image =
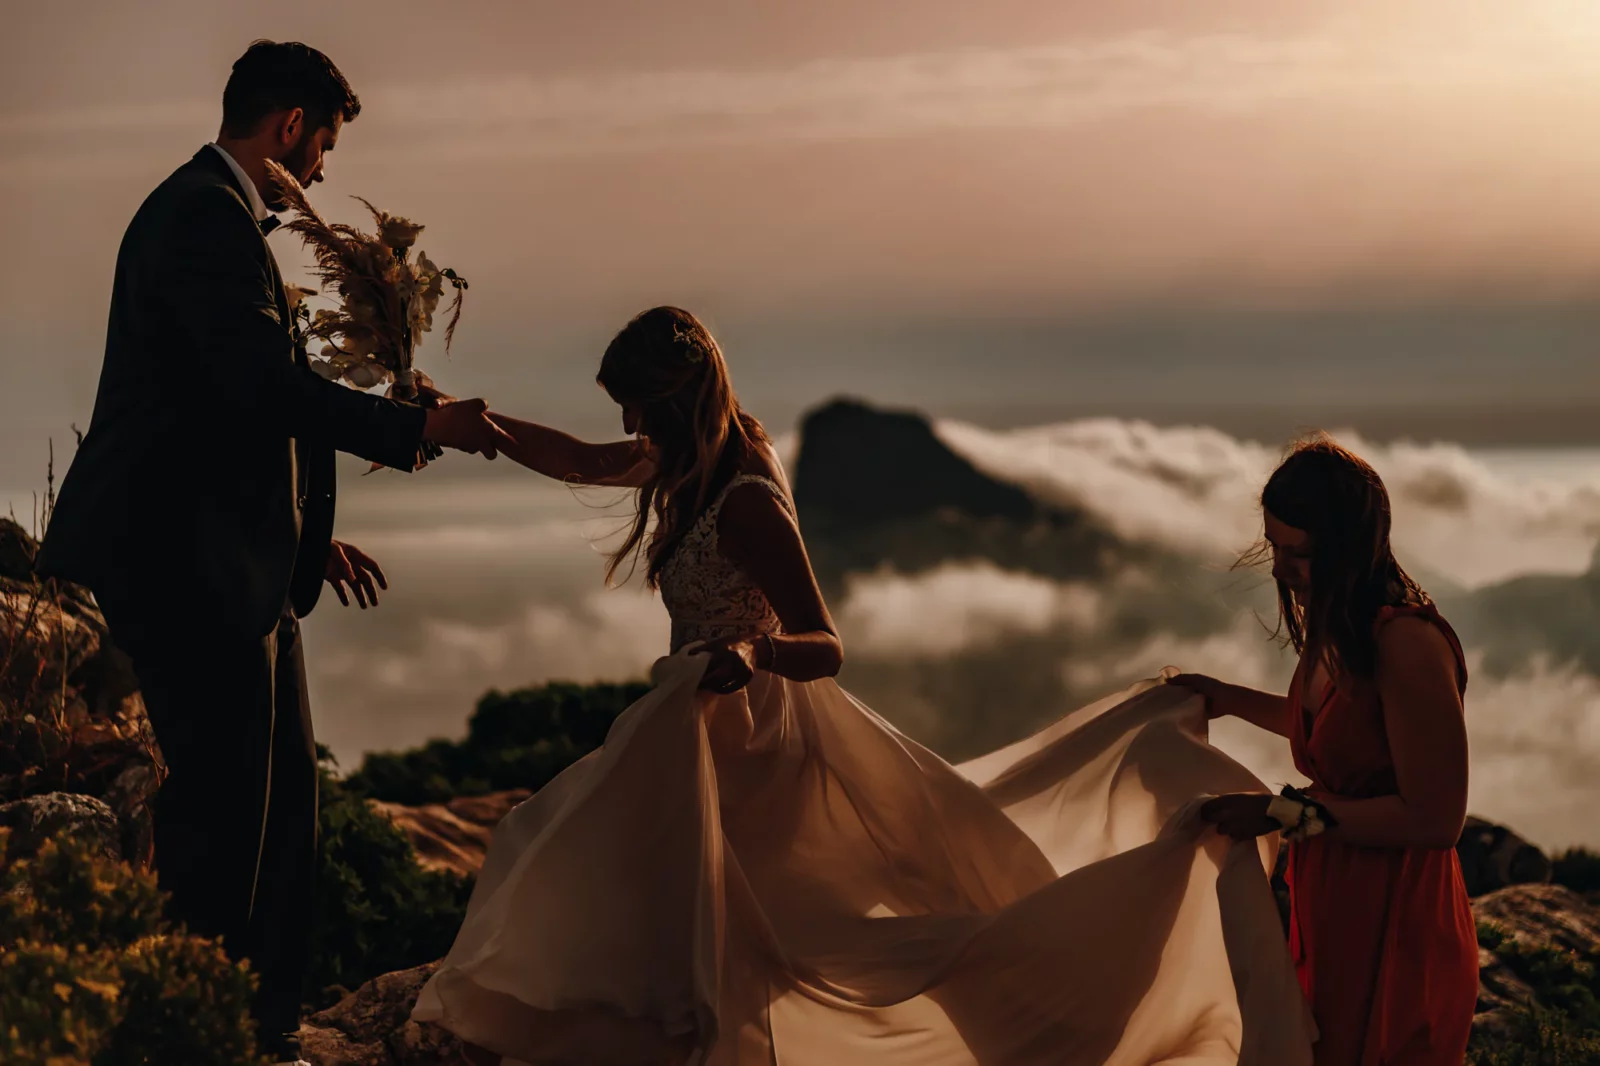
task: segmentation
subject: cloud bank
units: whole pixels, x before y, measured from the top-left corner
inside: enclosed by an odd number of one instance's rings
[[[1002,433],[946,421],[940,436],[981,467],[1097,513],[1125,538],[1153,542],[1190,561],[1187,569],[1129,570],[1096,583],[1062,583],[988,559],[953,559],[927,572],[854,574],[833,610],[848,648],[844,684],[882,715],[952,758],[967,757],[1024,735],[1074,707],[1170,665],[1282,692],[1294,663],[1270,638],[1272,601],[1259,575],[1230,573],[1225,565],[1257,532],[1253,498],[1277,451],[1204,428],[1161,429],[1136,422],[1088,420]],[[517,481],[440,487],[442,505],[421,510],[402,485],[359,484],[347,509],[349,536],[383,560],[395,589],[376,613],[320,611],[307,623],[319,730],[348,766],[365,750],[410,745],[434,735],[459,735],[473,701],[484,691],[558,679],[584,681],[641,677],[667,644],[667,616],[657,600],[634,587],[604,592],[596,539],[615,528],[618,502]],[[1396,499],[1396,536],[1409,565],[1473,586],[1517,574],[1583,569],[1600,529],[1600,456],[1573,458],[1562,476],[1530,477],[1524,459],[1509,464],[1449,445],[1374,447],[1352,441],[1383,473]],[[1550,846],[1600,841],[1587,800],[1600,770],[1600,678],[1537,651],[1507,669],[1486,669],[1485,649],[1528,643],[1492,618],[1479,623],[1467,707],[1473,758],[1472,807]],[[1297,780],[1284,742],[1238,722],[1221,722],[1215,740],[1269,782]]]
[[[1117,419],[1093,419],[999,433],[952,421],[937,425],[941,438],[995,476],[1025,484],[1044,497],[1092,510],[1128,539],[1149,541],[1204,558],[1230,560],[1260,536],[1260,517],[1255,501],[1281,450],[1234,438],[1209,427],[1164,427]],[[1389,490],[1394,511],[1394,541],[1403,562],[1471,588],[1529,572],[1579,573],[1586,569],[1600,530],[1600,467],[1561,479],[1505,475],[1459,446],[1446,443],[1371,445],[1352,433],[1336,433],[1335,437],[1374,464]]]

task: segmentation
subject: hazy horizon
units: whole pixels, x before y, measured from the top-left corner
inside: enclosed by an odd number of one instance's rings
[[[334,56],[364,99],[314,197],[332,217],[360,220],[353,193],[427,224],[422,247],[474,283],[452,363],[423,348],[454,392],[484,394],[504,409],[601,431],[611,421],[589,385],[600,348],[633,311],[671,301],[703,313],[720,332],[749,405],[778,425],[837,392],[1003,427],[1093,414],[1203,423],[1270,438],[1312,423],[1353,425],[1369,435],[1493,443],[1579,443],[1596,438],[1583,412],[1599,395],[1600,214],[1590,208],[1600,153],[1586,132],[1600,116],[1600,14],[1574,0],[1357,2],[1321,8],[1232,0],[1180,7],[1153,3],[817,3],[800,8],[695,0],[666,11],[646,3],[436,5],[292,2],[227,5],[168,0],[132,8],[104,1],[32,8],[0,45],[0,191],[6,252],[0,271],[0,486],[34,481],[45,441],[89,420],[116,243],[142,196],[215,133],[227,67],[252,37],[303,38]],[[290,275],[307,258],[282,234],[271,243]]]
[[[666,616],[658,600],[635,586],[606,590],[600,548],[626,515],[625,494],[609,490],[573,491],[508,465],[480,463],[423,490],[399,473],[345,480],[341,532],[381,559],[393,588],[374,613],[323,605],[308,621],[309,661],[320,736],[351,769],[365,750],[395,750],[437,736],[460,737],[475,700],[491,687],[638,678],[667,646]],[[1066,707],[1007,677],[1061,672],[1071,693],[1099,695],[1172,664],[1280,690],[1291,664],[1248,613],[1217,626],[1208,593],[1171,598],[1134,574],[1097,584],[1065,583],[999,561],[952,559],[933,572],[857,574],[833,608],[847,646],[846,686],[919,740],[969,732],[1012,740]],[[940,436],[982,467],[1098,517],[1125,540],[1155,544],[1188,557],[1201,584],[1226,575],[1227,563],[1259,533],[1252,499],[1279,449],[1202,427],[1164,429],[1110,418],[1001,431],[941,420]],[[1395,499],[1395,539],[1402,560],[1447,607],[1469,591],[1532,575],[1581,575],[1588,568],[1600,530],[1600,449],[1468,451],[1453,445],[1384,445],[1348,438],[1375,462]],[[1497,623],[1492,613],[1475,627],[1491,644],[1467,643],[1475,677],[1466,702],[1474,742],[1474,812],[1506,821],[1547,847],[1600,842],[1591,812],[1593,783],[1600,771],[1600,677],[1517,634],[1515,615]],[[1268,781],[1292,779],[1285,746],[1231,722],[1218,730],[1223,745]],[[1485,661],[1530,641],[1533,653],[1488,670]],[[982,722],[951,722],[969,704]]]
[[[1165,507],[1213,554],[1249,520],[1247,484],[1290,435],[1312,427],[1352,431],[1416,506],[1396,519],[1406,550],[1453,579],[1581,570],[1600,536],[1600,358],[1600,146],[1590,134],[1600,117],[1600,11],[1580,0],[1360,0],[1320,6],[1241,0],[1175,5],[1138,0],[756,4],[721,1],[474,4],[88,0],[29,8],[0,43],[0,499],[26,520],[53,439],[59,479],[92,406],[117,243],[143,196],[215,134],[227,68],[253,37],[306,40],[335,58],[364,100],[312,196],[335,220],[362,221],[356,194],[427,225],[420,247],[473,283],[451,361],[431,337],[420,360],[451,391],[589,436],[618,433],[616,412],[592,382],[600,350],[631,313],[667,301],[701,312],[724,343],[742,399],[778,433],[835,395],[927,412],[970,447],[1068,486],[1082,505],[1163,537]],[[582,669],[589,678],[637,673],[665,638],[658,604],[626,592],[600,594],[588,505],[503,464],[453,457],[422,475],[359,477],[361,463],[343,462],[338,534],[375,551],[396,583],[376,615],[323,607],[307,626],[319,731],[346,757],[458,730],[478,692]],[[1538,657],[1473,691],[1497,754],[1474,780],[1548,843],[1599,842],[1579,781],[1600,771],[1600,677]],[[868,581],[839,608],[850,640],[894,659],[894,604],[995,629],[1023,604],[1051,634],[1075,632],[1061,605],[1088,601],[1022,574],[958,569],[916,582]],[[1183,645],[1120,648],[1104,679],[1168,650],[1270,680],[1275,669],[1247,635],[1224,629]],[[302,277],[306,255],[283,233],[270,241],[288,276]],[[1169,483],[1187,477],[1233,495],[1172,498]],[[911,723],[939,712],[911,692],[894,710]],[[1100,589],[1094,602],[1117,611],[1119,589]]]

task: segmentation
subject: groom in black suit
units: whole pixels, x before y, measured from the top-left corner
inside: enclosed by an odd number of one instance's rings
[[[127,229],[118,255],[103,366],[91,424],[62,486],[37,564],[41,573],[85,584],[94,592],[117,644],[131,656],[169,773],[155,804],[155,847],[159,882],[171,895],[171,914],[197,933],[221,937],[231,956],[249,959],[261,981],[256,1009],[263,1052],[282,1061],[295,1061],[316,859],[317,795],[316,761],[297,619],[310,612],[326,579],[344,600],[347,582],[364,608],[384,583],[376,563],[333,538],[335,450],[410,472],[424,440],[493,458],[502,437],[479,399],[423,408],[357,392],[317,376],[293,342],[286,289],[265,238],[281,205],[266,177],[266,159],[282,163],[306,185],[321,180],[325,157],[361,106],[343,76],[325,55],[302,44],[261,41],[236,62],[224,92],[222,132],[148,196]]]

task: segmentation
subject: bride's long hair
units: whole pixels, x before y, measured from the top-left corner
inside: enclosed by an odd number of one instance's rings
[[[1277,582],[1281,632],[1298,653],[1324,656],[1332,673],[1358,683],[1372,680],[1376,667],[1375,621],[1382,607],[1429,603],[1429,597],[1400,565],[1391,547],[1391,501],[1381,478],[1369,464],[1327,436],[1319,434],[1297,443],[1271,476],[1260,495],[1261,507],[1284,523],[1309,535],[1311,552],[1309,603],[1299,603],[1284,582]],[[1270,561],[1271,547],[1263,541],[1246,559],[1252,561]]]
[[[597,381],[616,402],[640,404],[642,415],[639,430],[652,444],[657,469],[637,493],[637,509],[627,539],[610,557],[606,576],[610,583],[628,560],[644,559],[648,586],[657,588],[662,571],[679,542],[735,472],[741,459],[771,443],[761,423],[739,406],[722,351],[708,329],[691,312],[664,305],[638,314],[615,336],[603,356]]]

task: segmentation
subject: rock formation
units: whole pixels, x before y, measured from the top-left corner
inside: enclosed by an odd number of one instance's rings
[[[130,663],[109,638],[104,620],[87,591],[67,583],[37,583],[30,568],[38,545],[13,521],[0,519],[0,802],[27,800],[38,807],[38,797],[56,794],[99,798],[116,816],[120,829],[120,852],[134,862],[148,862],[151,848],[150,802],[163,774],[158,751]],[[58,820],[73,812],[88,816],[89,806],[67,799],[55,799],[40,817]],[[12,818],[33,817],[13,811]]]
[[[1456,847],[1469,896],[1477,897],[1514,885],[1543,883],[1551,880],[1552,862],[1541,850],[1510,829],[1477,817],[1469,817]]]
[[[409,1014],[423,985],[437,968],[437,962],[386,975],[367,983],[334,1006],[313,1016],[301,1027],[302,1056],[316,1066],[467,1066],[460,1041],[439,1028],[410,1021]]]
[[[1600,904],[1560,885],[1528,884],[1504,888],[1473,901],[1473,910],[1480,923],[1491,923],[1526,947],[1545,947],[1590,958],[1600,953]],[[1510,1010],[1530,1003],[1535,998],[1532,988],[1498,953],[1480,949],[1480,989],[1475,1028],[1492,1034],[1500,1031]]]
[[[463,875],[475,875],[482,864],[493,829],[509,810],[531,794],[528,790],[520,789],[452,799],[449,803],[414,806],[374,801],[375,805],[404,830],[416,851],[420,862],[427,868],[448,870]]]
[[[124,834],[122,824],[110,806],[94,797],[64,792],[53,792],[0,804],[0,828],[10,830],[4,856],[8,862],[34,857],[46,842],[71,835],[87,841],[95,852],[113,860],[124,857]]]
[[[842,399],[816,409],[805,418],[794,482],[796,503],[818,578],[830,596],[838,594],[845,573],[873,571],[888,563],[901,572],[916,573],[951,559],[1005,559],[1008,567],[1066,579],[1101,575],[1113,561],[1145,554],[1123,542],[1084,510],[1042,503],[1024,488],[987,475],[942,442],[926,418],[914,413],[887,412]]]

